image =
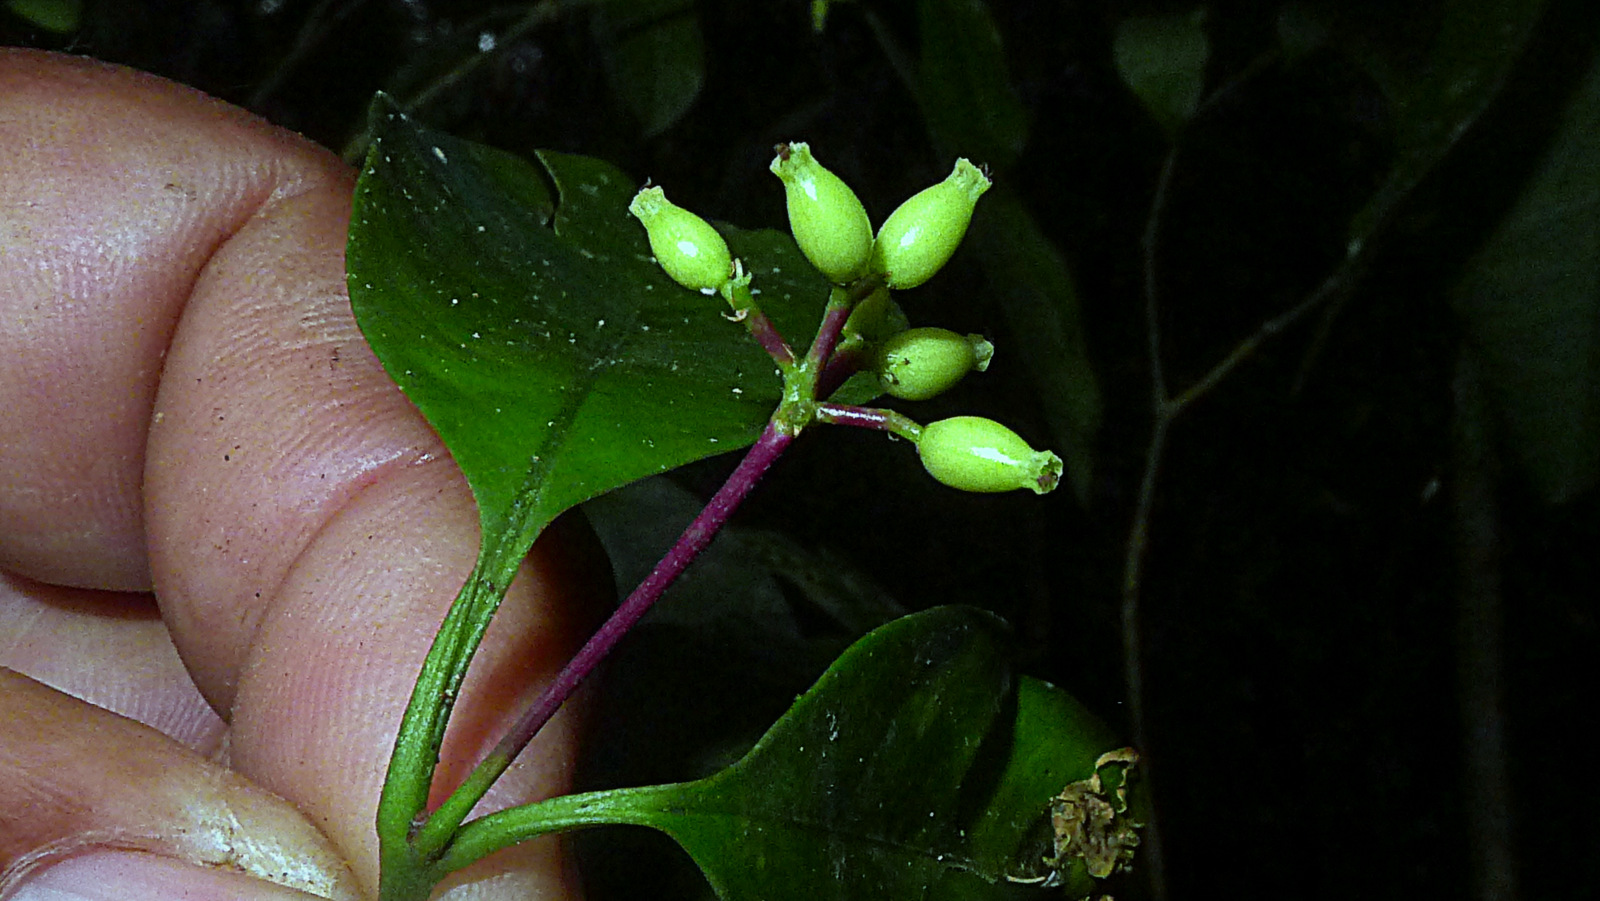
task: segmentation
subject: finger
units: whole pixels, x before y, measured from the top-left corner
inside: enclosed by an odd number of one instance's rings
[[[0,57],[0,167],[0,347],[5,351],[0,386],[11,426],[0,435],[0,566],[42,581],[83,587],[141,590],[149,587],[140,491],[146,430],[166,346],[194,280],[217,247],[276,193],[291,193],[347,177],[324,153],[225,106],[163,81],[81,60],[6,49]]]
[[[28,674],[34,679],[94,705],[145,724],[204,755],[215,752],[223,736],[224,724],[190,682],[151,597],[53,586],[0,572],[0,666]]]
[[[113,135],[115,165],[130,172],[183,173],[174,181],[134,177],[93,196],[101,218],[136,230],[181,231],[196,220],[210,225],[158,254],[141,237],[121,239],[147,249],[129,269],[188,265],[189,278],[139,275],[73,299],[108,312],[98,317],[47,317],[34,327],[63,354],[110,345],[134,323],[168,316],[157,330],[171,335],[146,446],[119,455],[144,458],[144,522],[154,580],[178,647],[207,697],[234,721],[230,752],[239,769],[296,802],[338,843],[369,890],[377,877],[371,830],[378,787],[399,716],[434,628],[476,554],[475,514],[463,480],[424,423],[383,374],[355,330],[342,289],[342,245],[349,181],[330,159],[190,94],[118,73],[73,74],[84,83],[66,106],[37,66],[0,93],[55,116],[55,133]],[[64,381],[76,403],[96,413],[60,423],[11,450],[23,488],[8,500],[55,538],[42,543],[7,538],[8,560],[37,574],[134,581],[121,553],[102,554],[95,569],[67,559],[98,538],[130,546],[126,468],[66,467],[110,502],[78,505],[100,532],[89,537],[35,499],[63,481],[61,465],[38,465],[87,440],[137,446],[138,416],[125,408],[146,403],[152,392],[124,388],[118,378],[152,379],[163,366],[156,346],[116,367],[95,369]],[[575,632],[573,614],[599,567],[578,559],[570,533],[565,544],[544,542],[510,595],[462,695],[446,748],[447,767],[461,768],[486,745],[509,700],[536,691],[564,656]],[[558,727],[514,768],[507,795],[525,801],[563,786],[572,736]],[[80,237],[32,260],[48,271],[92,271],[106,263],[95,240]],[[71,180],[72,168],[46,164],[72,152],[46,145],[31,156],[33,181]],[[545,850],[537,871],[502,870],[545,890],[565,883]],[[225,215],[157,203],[172,182],[197,206],[233,205]],[[17,309],[49,306],[36,287]],[[219,139],[229,150],[225,162],[205,156]],[[137,302],[121,294],[130,280],[142,286]],[[23,228],[48,230],[25,215]]]
[[[333,899],[359,899],[358,885],[334,848],[293,807],[151,729],[61,693],[8,670],[0,669],[0,722],[28,725],[29,743],[6,741],[0,748],[0,894],[32,875],[32,871],[88,848],[111,847],[151,852],[252,876]]]

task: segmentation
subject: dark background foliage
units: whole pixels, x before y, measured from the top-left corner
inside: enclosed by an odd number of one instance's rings
[[[1599,25],[1585,2],[1478,3],[1491,17],[1534,8],[1537,24],[1510,47],[1511,77],[1408,195],[1336,299],[1289,329],[1175,421],[1155,494],[1141,611],[1146,717],[1170,894],[1182,898],[1213,887],[1247,896],[1484,897],[1483,833],[1471,824],[1483,777],[1467,767],[1475,729],[1496,722],[1507,736],[1513,870],[1528,897],[1600,895],[1600,829],[1589,809],[1600,789],[1576,731],[1596,704],[1594,591],[1600,502],[1591,477],[1551,481],[1526,464],[1531,444],[1594,440],[1593,421],[1559,420],[1553,434],[1515,430],[1501,370],[1471,362],[1482,337],[1451,309],[1475,257],[1529,182],[1592,62]],[[1126,549],[1152,425],[1142,242],[1169,141],[1113,65],[1112,40],[1125,17],[1188,10],[1186,3],[993,2],[1009,85],[1030,127],[1011,160],[989,160],[1070,270],[1103,422],[1086,440],[1095,467],[1080,487],[1047,497],[959,495],[930,484],[902,444],[835,429],[805,439],[747,509],[715,572],[685,585],[681,611],[634,636],[602,703],[588,778],[596,784],[686,778],[726,759],[762,730],[853,635],[892,609],[972,602],[1007,615],[1023,637],[1029,671],[1058,683],[1125,728],[1121,595]],[[913,92],[921,42],[918,3],[877,0],[835,5],[821,35],[798,0],[551,4],[529,30],[505,37],[536,6],[441,0],[86,0],[78,28],[58,35],[0,11],[0,41],[84,53],[193,84],[340,151],[357,139],[372,91],[385,87],[405,102],[474,55],[480,63],[419,110],[429,124],[521,153],[545,147],[606,158],[701,213],[750,227],[782,225],[781,190],[765,170],[774,142],[803,139],[858,191],[874,219],[947,171],[954,153]],[[1180,391],[1262,324],[1305,297],[1345,259],[1351,220],[1403,159],[1406,116],[1393,85],[1426,80],[1448,2],[1208,4],[1206,86],[1217,94],[1181,133],[1154,263],[1167,380]],[[1046,389],[1010,349],[1027,342],[997,298],[1008,288],[971,247],[938,280],[900,299],[912,321],[986,333],[999,348],[994,369],[939,400],[904,408],[923,422],[956,412],[985,412],[1044,445],[1053,435]],[[685,898],[703,890],[656,840],[616,831],[589,843],[596,896],[650,891]],[[656,510],[689,516],[681,498],[662,506],[626,500],[595,513],[624,574]],[[736,589],[766,592],[789,606],[786,643],[739,617]],[[1486,670],[1474,643],[1487,633],[1506,678],[1486,721],[1469,703]],[[715,460],[677,474],[679,484],[704,494],[730,464]],[[1592,299],[1585,315],[1547,328],[1597,329]],[[1599,243],[1571,264],[1596,272]]]

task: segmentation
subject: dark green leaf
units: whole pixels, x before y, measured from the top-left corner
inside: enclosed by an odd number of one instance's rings
[[[1595,67],[1568,105],[1558,134],[1510,214],[1475,257],[1454,293],[1454,308],[1463,319],[1512,448],[1533,485],[1552,503],[1563,501],[1593,486],[1600,475],[1600,142],[1600,67]]]
[[[1202,94],[1209,47],[1204,28],[1204,9],[1192,11],[1128,17],[1117,24],[1113,45],[1113,57],[1118,73],[1170,139],[1174,138],[1197,108]]]
[[[1386,71],[1373,74],[1389,87],[1398,115],[1396,164],[1380,189],[1354,219],[1350,232],[1349,252],[1353,257],[1388,219],[1400,203],[1447,154],[1500,93],[1510,71],[1528,41],[1544,5],[1542,0],[1461,0],[1444,5],[1445,15],[1421,78],[1405,84]]]
[[[806,630],[796,619],[792,603],[802,600],[811,615],[825,618],[832,626],[826,631],[852,640],[904,612],[903,608],[851,564],[776,531],[734,525],[723,528],[717,539],[671,589],[671,602],[652,609],[644,624],[677,624],[693,630],[727,632],[765,655],[801,644]],[[584,505],[584,512],[604,545],[615,572],[619,592],[630,590],[647,576],[661,556],[704,505],[704,500],[664,476],[635,483]],[[846,644],[832,647],[822,664],[832,660]],[[805,683],[812,681],[821,665],[806,674]]]
[[[1017,867],[1040,862],[1049,848],[1035,843],[1049,834],[1038,828],[1038,814],[1068,784],[1092,774],[1097,757],[1115,746],[1115,739],[1103,723],[1067,693],[1048,683],[1024,676],[1019,680],[1016,713],[1009,755],[992,797],[967,830],[971,852],[983,869],[993,872],[1013,872]]]
[[[922,108],[934,137],[954,152],[995,168],[1005,168],[1014,162],[1026,143],[1028,128],[1027,114],[1010,83],[1000,34],[983,0],[920,0],[919,9],[921,44],[920,84]]]
[[[1029,890],[1014,880],[1034,875],[1049,844],[1046,817],[1050,799],[1069,784],[1092,775],[1097,757],[1114,746],[1101,725],[1057,689],[1031,680],[1020,688],[1009,666],[1009,632],[992,614],[970,608],[943,607],[895,620],[854,644],[741,761],[714,776],[694,782],[569,796],[487,817],[468,826],[457,845],[463,858],[486,852],[498,839],[608,823],[650,826],[671,835],[691,854],[723,899],[818,901],[877,897],[1010,898]]]
[[[604,162],[543,152],[535,163],[423,129],[382,99],[375,105],[374,144],[358,185],[347,256],[351,297],[358,321],[385,368],[433,425],[465,473],[478,502],[486,540],[506,534],[512,557],[519,557],[546,522],[579,502],[639,478],[753,442],[780,398],[781,384],[771,361],[738,326],[725,320],[723,301],[678,287],[651,261],[643,229],[625,213],[635,182]],[[809,338],[829,289],[784,235],[727,229],[730,245],[752,270],[769,313],[790,338]]]

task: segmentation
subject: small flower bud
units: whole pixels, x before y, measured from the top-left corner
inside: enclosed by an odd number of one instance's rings
[[[704,219],[668,201],[660,187],[647,187],[640,190],[629,206],[629,212],[645,226],[653,254],[666,273],[680,285],[711,295],[733,275],[731,255],[725,240]]]
[[[1035,451],[1010,429],[992,420],[970,416],[959,416],[935,422],[924,427],[918,442],[919,455],[927,471],[937,480],[951,487],[970,492],[998,492],[1025,488],[1042,495],[1056,488],[1062,473],[1062,460],[1050,451]]]
[[[834,283],[845,284],[861,275],[870,255],[873,239],[870,222],[862,204],[849,186],[815,160],[806,143],[798,142],[780,146],[769,169],[783,181],[791,229],[800,249],[813,266]]]
[[[871,269],[884,275],[890,288],[901,289],[916,287],[931,278],[950,258],[966,233],[977,199],[992,186],[987,176],[966,159],[958,159],[950,176],[940,183],[917,193],[900,205],[880,227],[872,249]]]
[[[993,353],[993,346],[980,335],[963,336],[945,329],[923,327],[901,332],[887,339],[879,349],[876,369],[884,391],[894,397],[910,400],[925,400],[948,390],[970,371],[986,369]]]

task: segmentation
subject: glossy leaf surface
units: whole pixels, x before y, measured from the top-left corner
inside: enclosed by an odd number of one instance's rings
[[[1068,784],[1091,775],[1097,755],[1115,746],[1102,726],[1056,688],[1012,674],[1009,633],[996,617],[973,608],[943,607],[901,618],[872,632],[849,649],[743,759],[711,777],[694,782],[569,796],[497,814],[468,825],[456,848],[463,855],[476,854],[496,834],[522,837],[592,825],[633,824],[669,833],[696,860],[721,898],[810,901],[872,897],[1011,898],[1033,891],[1012,879],[1037,875],[1049,799]]]
[[[738,325],[726,321],[723,302],[672,284],[651,260],[643,229],[625,213],[637,184],[608,163],[545,152],[533,162],[427,130],[378,99],[374,113],[375,142],[358,185],[347,256],[352,303],[361,328],[385,367],[443,439],[473,487],[486,537],[514,532],[523,548],[562,510],[627,482],[753,442],[779,400],[781,384],[771,361]],[[785,235],[724,230],[734,252],[751,268],[769,314],[792,340],[803,341],[814,331],[828,289]]]

